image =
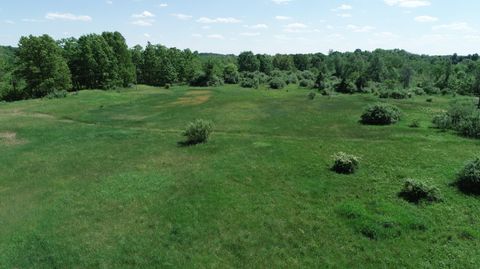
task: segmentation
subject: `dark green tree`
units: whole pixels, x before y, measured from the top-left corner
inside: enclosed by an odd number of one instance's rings
[[[66,62],[62,55],[62,51],[58,44],[48,35],[39,36],[37,37],[31,35],[28,37],[22,37],[19,42],[19,47],[17,53],[18,58],[16,73],[25,80],[26,84],[25,90],[30,97],[43,97],[52,92],[57,91],[69,90],[72,88],[71,75]]]

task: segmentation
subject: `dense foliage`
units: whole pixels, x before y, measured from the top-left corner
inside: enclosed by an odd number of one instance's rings
[[[27,98],[41,97],[55,90],[105,89],[130,86],[134,84],[144,84],[156,86],[164,86],[168,84],[189,84],[195,86],[216,86],[224,84],[238,84],[246,88],[258,88],[262,84],[274,89],[280,89],[290,84],[298,84],[305,88],[317,88],[322,94],[336,91],[342,93],[377,93],[380,97],[399,99],[407,98],[413,95],[456,94],[480,96],[480,63],[478,55],[460,56],[437,56],[417,55],[401,50],[376,50],[372,52],[358,50],[344,53],[331,51],[326,55],[321,53],[309,54],[283,54],[271,55],[243,52],[238,56],[232,55],[206,54],[162,46],[149,43],[144,47],[138,45],[129,49],[122,35],[117,32],[105,32],[101,34],[90,34],[75,38],[62,39],[56,42],[46,35],[39,37],[24,37],[20,40],[18,49],[0,46],[0,99],[10,101]]]
[[[336,153],[333,157],[334,159],[334,163],[332,169],[334,171],[341,174],[353,174],[358,169],[359,163],[359,158],[356,156],[342,152],[338,152],[340,153]]]

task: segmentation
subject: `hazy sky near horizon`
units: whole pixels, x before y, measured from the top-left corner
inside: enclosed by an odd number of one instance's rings
[[[57,39],[61,38],[105,31],[118,31],[122,33],[131,47],[136,44],[145,45],[148,41],[182,49],[187,48],[203,52],[234,53],[249,50],[259,53],[288,53],[327,52],[331,49],[341,51],[352,51],[358,48],[365,50],[401,48],[414,53],[437,54],[470,54],[480,52],[480,0],[347,0],[343,1],[329,0],[144,0],[0,0],[0,45],[16,45],[20,36],[48,34]]]

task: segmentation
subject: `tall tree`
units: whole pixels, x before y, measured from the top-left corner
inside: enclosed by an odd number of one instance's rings
[[[125,87],[134,82],[136,74],[135,70],[135,66],[133,65],[132,58],[124,37],[118,32],[103,32],[102,36],[110,47],[111,47],[114,53],[118,67],[118,74],[119,78],[122,82],[122,85]]]
[[[239,55],[238,59],[239,71],[242,72],[252,72],[259,71],[260,67],[260,63],[256,56],[251,52],[249,51],[247,52],[243,52]]]
[[[49,36],[45,35],[37,37],[31,35],[28,37],[22,37],[19,42],[19,48],[17,54],[18,59],[17,74],[26,81],[26,92],[32,97],[42,97],[54,91],[69,90],[72,88],[71,75],[66,62],[62,55],[61,47]]]

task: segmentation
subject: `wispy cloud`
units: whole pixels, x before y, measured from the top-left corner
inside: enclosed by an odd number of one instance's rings
[[[351,24],[347,26],[347,30],[348,29],[354,32],[361,33],[370,32],[375,29],[374,27],[370,26],[359,26]]]
[[[184,20],[189,20],[193,18],[193,16],[179,13],[173,13],[175,14],[170,14],[173,16],[177,18],[177,19]]]
[[[426,0],[384,0],[384,2],[388,5],[392,6],[396,6],[404,8],[415,8],[429,6],[431,5],[431,2]]]
[[[275,16],[275,19],[281,21],[293,20],[292,19],[292,18],[287,16]]]
[[[222,18],[224,17],[214,18],[202,17],[198,19],[197,22],[207,24],[219,23],[230,24],[241,23],[241,20],[232,17],[228,17]]]
[[[206,36],[211,39],[217,39],[222,40],[226,38],[222,35],[220,34],[211,34]]]
[[[415,19],[414,20],[418,22],[425,23],[435,22],[438,21],[438,18],[436,17],[424,15],[423,16],[419,16],[415,17]]]
[[[288,4],[294,0],[270,0],[275,4],[280,5],[284,5]]]
[[[454,23],[438,25],[432,27],[433,30],[438,31],[442,31],[469,32],[473,32],[475,31],[473,27],[471,27],[468,23],[464,22],[454,22]]]
[[[82,21],[87,22],[92,21],[92,17],[91,17],[87,15],[75,15],[71,13],[58,13],[50,12],[45,15],[45,18],[49,20],[59,20],[78,21]]]

